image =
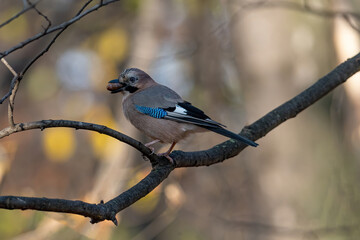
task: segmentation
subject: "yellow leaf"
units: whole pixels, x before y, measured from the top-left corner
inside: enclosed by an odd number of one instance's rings
[[[76,141],[74,131],[73,129],[65,128],[55,128],[51,129],[45,129],[43,136],[43,147],[46,155],[51,161],[60,162],[64,162],[68,160],[74,154]]]

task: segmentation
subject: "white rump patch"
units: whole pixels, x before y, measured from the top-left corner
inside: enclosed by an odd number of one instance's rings
[[[184,114],[182,115],[187,115],[187,110],[182,107],[178,105],[176,105],[176,107],[174,111],[175,113]]]

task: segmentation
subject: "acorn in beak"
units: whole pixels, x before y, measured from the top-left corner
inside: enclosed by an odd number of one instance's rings
[[[107,90],[111,91],[112,94],[124,91],[127,86],[128,85],[123,82],[120,82],[119,79],[116,79],[109,81],[107,86]]]

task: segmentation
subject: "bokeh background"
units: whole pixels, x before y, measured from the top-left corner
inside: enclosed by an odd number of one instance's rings
[[[120,95],[110,95],[105,85],[127,67],[137,67],[143,69],[159,82],[173,88],[185,98],[233,131],[239,132],[243,126],[253,122],[303,90],[343,61],[357,53],[360,48],[360,33],[341,17],[324,15],[323,11],[350,11],[360,13],[360,3],[355,0],[322,0],[305,2],[298,0],[279,1],[209,0],[123,0],[105,7],[87,16],[67,29],[58,39],[48,53],[33,65],[21,83],[15,103],[15,122],[23,122],[50,119],[65,119],[92,122],[114,128],[143,142],[149,140],[128,123],[122,114]],[[65,214],[0,210],[0,239],[36,239],[173,239],[186,240],[221,239],[357,239],[360,234],[360,191],[359,187],[360,153],[360,78],[355,75],[348,82],[296,117],[286,122],[258,141],[259,148],[246,148],[239,156],[210,167],[176,169],[161,185],[145,198],[118,214],[119,227],[107,221],[92,226],[87,218]],[[144,177],[150,170],[150,164],[129,146],[102,135],[81,130],[59,128],[22,132],[0,139],[0,194],[75,199],[96,203],[110,200]],[[4,51],[43,30],[47,23],[35,11],[31,10],[0,29],[0,52]],[[86,1],[43,0],[36,6],[56,25],[73,17]],[[49,42],[53,34],[18,50],[5,58],[18,71]],[[175,148],[187,151],[204,150],[227,139],[212,133],[193,135]],[[0,0],[0,22],[3,22],[24,8],[24,1]],[[1,96],[8,90],[13,75],[0,63]],[[7,103],[0,105],[0,128],[7,127]],[[350,22],[355,26],[360,26],[355,18],[349,17]],[[156,148],[161,151],[168,147],[160,144]]]

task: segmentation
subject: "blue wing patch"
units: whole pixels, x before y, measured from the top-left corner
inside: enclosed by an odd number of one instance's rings
[[[154,118],[159,118],[157,119],[164,118],[166,115],[167,117],[167,113],[164,109],[160,108],[154,108],[142,106],[135,105],[136,109],[140,112],[144,114],[148,115]]]

